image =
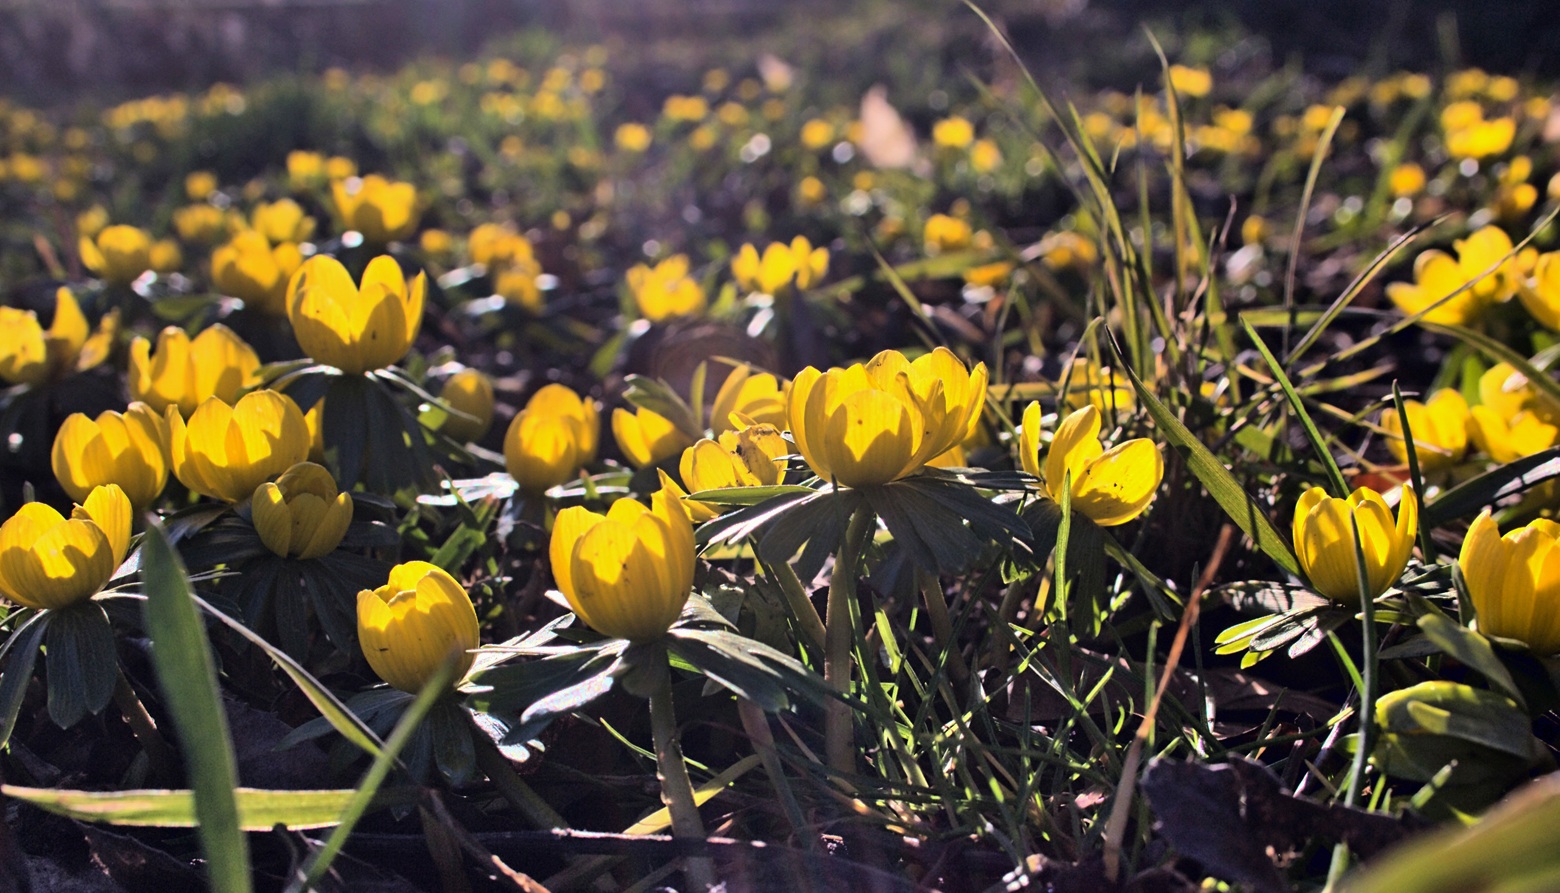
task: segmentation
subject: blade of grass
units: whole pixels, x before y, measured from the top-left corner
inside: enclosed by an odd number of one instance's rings
[[[149,516],[142,546],[146,628],[152,642],[152,660],[187,761],[201,846],[207,860],[209,884],[216,893],[248,893],[252,888],[248,843],[242,831],[235,792],[238,782],[236,762],[205,627],[190,592],[184,568],[169,543],[160,523]]]
[[[1434,225],[1434,222],[1420,225],[1401,235],[1386,249],[1379,253],[1314,323],[1302,338],[1284,358],[1286,364],[1291,364],[1317,341],[1336,318],[1387,265],[1398,253]]]
[[[1319,432],[1281,365],[1252,326],[1243,319],[1242,324],[1246,333],[1264,358],[1302,426],[1307,437],[1327,473],[1336,495],[1340,498],[1347,498],[1349,490],[1342,474]]]
[[[1127,367],[1126,372],[1140,400],[1169,444],[1181,455],[1188,467],[1239,528],[1252,538],[1257,547],[1283,569],[1298,576],[1299,567],[1292,552],[1263,510],[1241,486],[1221,461],[1146,387],[1133,370]],[[1109,344],[1118,362],[1122,362],[1120,350],[1112,337]]]
[[[417,697],[399,719],[384,747],[368,769],[347,806],[342,812],[338,824],[322,847],[314,853],[307,866],[287,887],[287,893],[301,893],[314,887],[325,874],[374,798],[396,761],[398,756],[435,702],[446,694],[453,682],[461,654],[453,649],[423,686]]]
[[[1393,400],[1400,423],[1406,451],[1412,485],[1416,499],[1420,499],[1425,491],[1408,414],[1401,393],[1398,382],[1394,380],[1392,388]],[[1430,534],[1425,511],[1421,510],[1416,513],[1419,540],[1422,556],[1427,565],[1436,561],[1436,553]]]
[[[1293,312],[1294,289],[1305,223],[1317,179],[1333,138],[1346,112],[1344,106],[1337,106],[1333,111],[1319,138],[1306,181],[1297,213],[1295,227],[1291,239],[1291,250],[1285,277],[1284,309],[1287,315]],[[1290,334],[1293,323],[1292,318],[1283,331],[1283,352],[1288,356]]]
[[[1560,384],[1516,351],[1483,333],[1458,325],[1421,322],[1422,327],[1439,334],[1444,334],[1471,345],[1490,358],[1509,364],[1549,397],[1560,400]]]

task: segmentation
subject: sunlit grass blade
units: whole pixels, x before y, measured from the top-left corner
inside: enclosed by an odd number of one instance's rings
[[[1264,358],[1302,426],[1308,440],[1327,474],[1336,496],[1346,498],[1349,493],[1348,486],[1330,451],[1281,365],[1254,329],[1242,319],[1245,332]]]
[[[237,767],[214,663],[204,625],[190,591],[184,569],[157,521],[149,521],[142,546],[146,628],[152,643],[152,658],[166,703],[184,752],[193,794],[193,804],[211,887],[216,893],[248,893],[252,888],[248,843],[241,828],[235,789],[238,784]]]

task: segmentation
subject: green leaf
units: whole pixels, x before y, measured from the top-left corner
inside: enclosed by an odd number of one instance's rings
[[[1259,548],[1283,569],[1298,576],[1299,566],[1293,554],[1260,505],[1245,492],[1219,459],[1208,450],[1143,383],[1134,371],[1126,366],[1113,338],[1110,343],[1117,362],[1128,376],[1142,403],[1167,441],[1182,457],[1188,467],[1239,528],[1253,539]]]
[[[5,796],[24,801],[51,813],[82,821],[102,822],[122,826],[159,827],[198,827],[195,796],[191,790],[133,790],[105,792],[35,788],[3,785],[0,790]],[[236,801],[240,828],[245,831],[268,831],[278,824],[297,830],[334,826],[354,790],[271,790],[239,788],[233,792]]]
[[[525,711],[545,699],[610,671],[624,648],[622,642],[602,647],[582,647],[534,661],[499,665],[472,675],[464,703],[475,711],[491,713],[514,713]],[[575,708],[566,706],[559,713]]]
[[[1449,827],[1427,833],[1390,852],[1345,879],[1340,893],[1462,893],[1475,890],[1508,893],[1542,893],[1560,888],[1560,778],[1552,774],[1531,783],[1506,798],[1482,820],[1468,828]]]
[[[793,658],[754,640],[726,631],[680,628],[669,631],[666,641],[667,649],[719,683],[769,712],[778,712],[789,707],[789,696],[794,695],[821,706],[840,696],[825,680]]]
[[[54,611],[47,635],[48,709],[51,719],[63,729],[73,726],[87,715],[100,713],[111,700],[118,674],[118,660],[112,627],[102,607],[94,601],[89,601]]]
[[[142,544],[146,629],[152,641],[152,656],[164,697],[183,748],[193,791],[194,809],[212,889],[218,893],[248,893],[251,889],[248,843],[242,832],[234,790],[238,783],[236,765],[210,647],[183,568],[158,523],[150,519]]]
[[[1422,515],[1426,527],[1432,529],[1456,519],[1476,512],[1503,499],[1525,491],[1541,483],[1560,477],[1560,447],[1545,450],[1501,466],[1464,482],[1440,494],[1438,498],[1424,506]]]
[[[0,679],[0,749],[6,745],[12,732],[29,683],[33,675],[33,670],[53,613],[45,611],[34,614],[14,630],[0,649],[0,658],[8,652],[15,652]]]
[[[321,713],[323,718],[348,740],[372,756],[377,756],[384,744],[375,733],[370,729],[327,688],[316,679],[295,660],[246,626],[192,593],[191,597],[201,609],[266,653],[292,680]]]
[[[1491,645],[1483,636],[1458,624],[1437,611],[1420,616],[1417,622],[1425,636],[1447,654],[1481,673],[1491,684],[1505,693],[1520,705],[1525,704],[1525,700],[1506,667],[1495,654]]]
[[[631,374],[624,379],[628,387],[624,393],[624,399],[636,406],[660,414],[693,440],[704,436],[704,427],[702,419],[698,418],[692,408],[664,382],[641,375]]]
[[[1211,591],[1209,596],[1221,596],[1238,612],[1250,615],[1280,613],[1301,608],[1318,608],[1328,606],[1330,602],[1303,586],[1262,581],[1247,581],[1229,584]]]
[[[689,495],[688,499],[696,501],[728,506],[753,506],[781,495],[818,492],[811,488],[798,485],[775,485],[766,486],[721,488],[701,491]]]

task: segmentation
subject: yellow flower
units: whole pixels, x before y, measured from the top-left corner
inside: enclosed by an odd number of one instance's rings
[[[1066,403],[1075,410],[1091,404],[1102,412],[1130,413],[1135,405],[1135,391],[1125,376],[1113,373],[1112,368],[1096,366],[1087,356],[1079,356],[1074,360],[1070,375],[1064,373],[1062,382],[1066,383],[1067,391]]]
[[[689,516],[671,488],[664,487],[652,496],[652,509],[628,497],[615,501],[605,516],[577,506],[562,509],[555,520],[550,545],[550,560],[555,581],[576,614],[589,626],[606,636],[637,641],[652,640],[662,635],[679,616],[692,588],[695,560],[693,531]]]
[[[1515,136],[1515,120],[1510,117],[1502,117],[1491,121],[1477,120],[1464,127],[1446,132],[1446,147],[1449,154],[1455,159],[1479,159],[1502,154],[1510,148]]]
[[[132,399],[146,403],[155,413],[163,414],[169,406],[176,406],[181,415],[188,416],[204,401],[213,396],[231,405],[242,391],[259,383],[260,362],[257,354],[244,340],[219,322],[206,328],[191,341],[183,329],[171,326],[164,328],[158,337],[155,358],[151,354],[151,344],[145,337],[136,336],[131,345],[127,380]]]
[[[1085,273],[1098,258],[1098,249],[1093,241],[1074,231],[1065,230],[1048,234],[1040,243],[1038,247],[1043,262],[1048,269],[1057,270],[1073,269]]]
[[[935,214],[927,220],[923,233],[923,240],[927,254],[935,254],[968,248],[974,235],[969,224],[961,219],[942,214]]]
[[[348,179],[356,176],[358,169],[356,163],[351,159],[340,156],[332,156],[325,161],[325,173],[330,180],[335,181]]]
[[[239,232],[230,242],[213,250],[211,263],[214,284],[224,294],[236,297],[272,316],[286,315],[286,291],[291,276],[304,262],[297,246],[291,243],[280,244],[273,249],[266,236],[256,230]]]
[[[962,274],[966,283],[978,287],[989,287],[996,288],[1006,283],[1014,269],[1014,263],[1006,261],[999,261],[966,269]]]
[[[492,381],[483,373],[475,369],[467,368],[456,373],[446,380],[440,393],[440,398],[457,410],[475,417],[474,422],[452,416],[447,418],[441,429],[443,433],[460,442],[478,442],[486,435],[492,424],[495,404],[495,396]]]
[[[1208,95],[1212,88],[1212,76],[1206,68],[1192,67],[1176,64],[1169,67],[1169,82],[1177,93],[1183,96],[1198,98]]]
[[[171,239],[162,239],[153,243],[149,252],[149,268],[155,272],[165,274],[179,271],[183,266],[183,258],[182,251],[177,242]]]
[[[1411,162],[1400,165],[1393,170],[1390,179],[1390,187],[1392,194],[1396,197],[1410,197],[1418,194],[1426,187],[1427,179],[1424,170],[1417,164]]]
[[[1486,371],[1479,380],[1480,405],[1470,409],[1469,435],[1478,447],[1497,462],[1506,463],[1536,453],[1560,441],[1560,406],[1538,392],[1525,377],[1508,364],[1500,363]]]
[[[453,238],[447,230],[437,229],[426,229],[419,235],[419,247],[424,254],[434,257],[443,258],[447,257],[453,249]]]
[[[151,268],[152,237],[145,231],[128,225],[117,225],[104,228],[94,239],[80,238],[78,248],[83,263],[107,282],[127,285]]]
[[[722,433],[716,440],[704,439],[685,449],[680,462],[679,473],[683,481],[693,492],[734,487],[772,486],[779,483],[785,468],[785,458],[791,453],[790,446],[774,425],[762,424]]]
[[[970,121],[960,116],[954,116],[937,121],[934,125],[932,133],[933,140],[938,146],[959,149],[968,146],[974,139],[974,128]]]
[[[184,184],[187,197],[192,201],[200,201],[205,199],[218,188],[218,177],[211,171],[195,171],[185,176]]]
[[[635,467],[640,468],[656,464],[680,452],[693,443],[692,439],[669,420],[641,406],[634,413],[620,407],[614,410],[612,421],[613,432],[620,449]]]
[[[1323,487],[1312,487],[1301,497],[1295,511],[1292,530],[1296,557],[1315,591],[1333,601],[1350,605],[1360,604],[1356,551],[1351,520],[1358,526],[1371,600],[1385,592],[1401,575],[1411,553],[1417,531],[1418,502],[1412,488],[1404,487],[1395,523],[1390,508],[1376,491],[1361,486],[1346,499],[1327,496]]]
[[[73,295],[66,287],[57,289],[54,317],[49,329],[43,330],[34,311],[0,306],[0,378],[11,384],[39,385],[63,376],[67,371],[83,371],[102,363],[109,355],[118,332],[118,310],[112,311],[101,319],[97,332],[92,332]]]
[[[1455,260],[1439,250],[1424,251],[1415,259],[1415,283],[1391,283],[1387,285],[1387,296],[1406,314],[1416,313],[1457,290],[1470,281],[1475,281],[1473,286],[1425,315],[1422,319],[1432,323],[1465,325],[1477,318],[1489,304],[1505,301],[1517,293],[1523,268],[1531,266],[1537,254],[1532,250],[1510,257],[1514,245],[1504,231],[1494,226],[1487,226],[1454,244],[1459,257]]]
[[[1076,410],[1061,422],[1052,440],[1042,471],[1047,490],[1053,500],[1059,501],[1066,476],[1071,473],[1070,506],[1103,527],[1127,523],[1141,514],[1154,498],[1163,476],[1163,460],[1155,443],[1145,438],[1132,439],[1105,450],[1098,438],[1101,425],[1101,412],[1092,405]],[[1024,412],[1020,437],[1020,460],[1025,471],[1036,476],[1043,476],[1039,458],[1042,409],[1035,401]]]
[[[1435,393],[1427,403],[1411,400],[1403,401],[1412,432],[1418,464],[1425,473],[1441,470],[1460,462],[1466,450],[1470,412],[1466,400],[1457,389],[1445,388]],[[1386,445],[1400,463],[1407,463],[1407,448],[1402,433],[1402,426],[1396,409],[1390,408],[1382,413],[1381,425],[1389,434]]]
[[[290,187],[295,190],[304,190],[321,184],[325,178],[325,157],[316,151],[294,150],[288,153],[286,161]]]
[[[359,232],[368,244],[381,245],[408,237],[416,227],[418,217],[416,188],[410,183],[390,181],[376,173],[354,182],[351,177],[331,183],[334,204],[346,227]]]
[[[261,540],[274,553],[285,558],[312,559],[322,557],[335,549],[347,531],[353,516],[353,501],[347,493],[339,492],[335,480],[326,468],[311,462],[300,462],[287,470],[275,483],[265,482],[254,493],[251,505],[252,520]]]
[[[835,132],[833,125],[822,119],[815,118],[807,121],[802,127],[800,133],[800,139],[804,147],[811,150],[818,150],[824,148],[834,140]]]
[[[74,501],[83,502],[96,487],[111,484],[118,485],[137,512],[145,510],[162,493],[169,471],[166,452],[167,428],[166,421],[145,403],[133,402],[124,413],[105,411],[94,420],[81,413],[75,413],[67,418],[58,431],[52,448],[52,464],[57,480]]]
[[[716,434],[744,427],[749,424],[768,424],[781,429],[786,425],[786,394],[778,379],[770,373],[753,374],[751,367],[744,364],[734,368],[722,384],[711,406],[711,426]]]
[[[617,128],[614,134],[614,142],[619,150],[630,153],[642,153],[648,149],[652,140],[650,129],[640,123],[624,123]]]
[[[272,243],[301,242],[311,237],[315,228],[315,218],[307,216],[301,206],[289,197],[270,203],[262,203],[256,206],[252,214],[252,227]]]
[[[1551,330],[1560,331],[1560,252],[1547,252],[1537,258],[1532,277],[1522,284],[1518,293],[1523,305],[1536,320]]]
[[[698,282],[688,276],[688,259],[686,255],[678,254],[663,260],[653,268],[640,264],[628,270],[626,276],[628,287],[635,298],[641,315],[652,322],[659,322],[673,317],[694,315],[703,311],[706,301],[704,291]]]
[[[259,485],[307,458],[312,440],[301,411],[290,397],[270,390],[260,390],[247,394],[231,407],[217,397],[206,398],[194,412],[187,425],[172,404],[166,412],[169,429],[171,468],[178,479],[195,492],[234,504],[250,498]]]
[[[516,416],[507,430],[504,443],[506,468],[527,493],[540,493],[574,478],[582,467],[595,459],[601,423],[594,401],[581,398],[565,385],[554,383],[541,388]]]
[[[300,346],[312,359],[354,375],[392,365],[407,354],[415,340],[422,321],[427,279],[421,272],[409,283],[395,260],[386,254],[375,258],[367,265],[360,288],[354,284],[344,265],[330,256],[318,255],[304,262],[289,281],[286,299],[288,315]]]
[[[1522,411],[1507,419],[1488,406],[1478,405],[1470,409],[1471,420],[1469,432],[1476,445],[1494,461],[1504,464],[1536,453],[1555,445],[1560,438],[1560,428],[1531,411]]]
[[[110,485],[94,489],[68,520],[45,503],[26,503],[0,527],[0,593],[16,604],[41,610],[65,608],[90,598],[106,584],[123,561],[130,541],[132,511],[129,500],[117,486]]]
[[[827,271],[829,256],[826,247],[813,248],[809,240],[798,235],[789,245],[777,242],[768,245],[761,257],[751,243],[745,243],[731,262],[731,270],[739,286],[748,291],[773,294],[794,280],[798,288],[804,289],[823,278]]]
[[[988,373],[983,363],[970,372],[948,349],[940,347],[910,363],[897,351],[884,351],[867,363],[821,372],[809,366],[792,383],[788,408],[789,424],[799,450],[820,479],[849,487],[867,487],[890,482],[917,472],[932,459],[964,440],[983,407]]]
[[[974,142],[970,149],[970,166],[978,173],[989,173],[999,167],[1003,160],[1001,152],[996,143],[989,139],[981,139]]]
[[[79,236],[90,238],[96,236],[109,222],[109,216],[107,210],[101,205],[96,205],[78,214],[75,221]]]
[[[461,679],[469,671],[476,657],[470,652],[479,645],[479,623],[469,596],[461,585],[444,570],[428,562],[414,561],[395,565],[386,584],[373,591],[365,590],[357,594],[358,641],[371,668],[389,685],[409,693],[417,693],[453,650],[464,653],[454,678]]]
[[[1477,615],[1478,629],[1485,634],[1521,641],[1540,657],[1560,652],[1560,551],[1555,548],[1560,532],[1560,523],[1540,518],[1502,537],[1487,508],[1469,528],[1458,561]]]

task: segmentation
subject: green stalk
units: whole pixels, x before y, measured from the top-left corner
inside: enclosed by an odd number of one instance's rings
[[[706,836],[680,745],[672,695],[670,670],[663,661],[658,668],[660,679],[649,699],[652,727],[662,799],[670,814],[673,832],[676,837],[704,840]],[[685,865],[685,872],[692,888],[702,893],[715,885],[713,865],[709,857],[689,857]]]
[[[535,827],[542,830],[569,828],[568,823],[517,774],[508,760],[485,733],[473,724],[469,730],[474,743],[478,765],[494,784],[501,795]]]
[[[947,654],[947,668],[953,681],[962,684],[969,679],[969,671],[953,637],[949,610],[940,580],[935,574],[919,570],[917,572],[936,646],[941,651]]]
[[[867,534],[873,523],[873,515],[864,502],[852,516],[837,553],[827,597],[826,630],[825,680],[838,691],[848,694],[851,684],[851,654],[854,638],[851,616],[851,608],[857,585],[857,570]],[[828,706],[825,727],[826,755],[830,768],[839,774],[855,774],[855,754],[852,717],[849,704],[833,699]]]
[[[795,572],[788,562],[780,561],[771,566],[766,564],[761,565],[771,572],[779,583],[800,633],[809,647],[822,651],[827,637],[826,628]]]
[[[171,784],[178,778],[176,761],[172,750],[161,734],[121,668],[118,667],[113,699],[137,740],[145,751],[154,775],[167,784]]]
[[[1374,607],[1357,520],[1351,515],[1351,526],[1356,556],[1357,576],[1361,599],[1363,630],[1360,697],[1359,741],[1353,757],[1344,804],[1352,807],[1358,805],[1367,769],[1374,728],[1374,706],[1377,670],[1377,643],[1374,618]],[[1347,847],[1340,843],[1335,849],[1329,871],[1327,888],[1331,890],[1348,866],[1349,858]]]

